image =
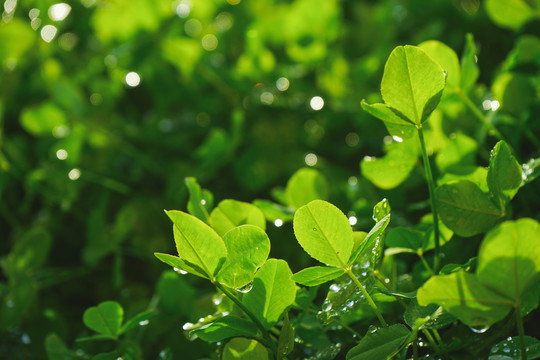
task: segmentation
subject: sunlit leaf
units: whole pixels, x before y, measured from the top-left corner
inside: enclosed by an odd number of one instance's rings
[[[252,225],[242,225],[227,232],[223,238],[223,240],[227,248],[227,257],[217,276],[219,282],[231,288],[240,288],[252,281],[258,267],[262,266],[268,257],[270,250],[270,240],[264,231],[259,227]]]
[[[473,36],[472,34],[468,33],[466,36],[466,41],[464,49],[462,54],[461,61],[461,79],[460,86],[463,91],[466,92],[470,90],[473,87],[477,80],[479,75],[479,69],[477,63],[477,51]]]
[[[237,337],[230,340],[225,346],[222,353],[222,360],[252,360],[256,359],[265,360],[269,359],[268,350],[256,340],[239,337]]]
[[[304,168],[299,170],[292,175],[287,184],[285,191],[285,195],[287,203],[294,208],[297,209],[313,200],[324,200],[327,195],[327,186],[326,179],[315,169]]]
[[[254,205],[248,203],[235,200],[231,200],[227,199],[220,202],[216,208],[211,213],[209,219],[209,223],[220,236],[224,236],[228,231],[240,225],[250,224],[257,226],[263,230],[266,230],[266,220],[264,215],[261,210]]]
[[[445,78],[442,68],[421,49],[413,46],[398,46],[391,53],[386,63],[381,85],[381,93],[385,103],[400,116],[418,125],[425,121],[438,104],[445,85]]]
[[[500,199],[502,208],[506,202],[513,198],[513,196],[517,193],[522,181],[522,168],[512,154],[506,142],[500,141],[496,145],[492,151],[487,177],[487,183],[490,190],[496,199]]]
[[[336,266],[344,266],[349,259],[353,246],[353,232],[346,216],[335,206],[327,202],[319,200],[315,200],[297,210],[295,214],[293,223],[295,235],[299,243],[309,255],[323,263]]]
[[[463,271],[459,271],[447,275],[431,277],[418,291],[417,297],[418,303],[422,306],[426,306],[432,303],[440,305],[447,311],[456,317],[464,323],[472,327],[479,327],[488,326],[504,318],[512,308],[513,301],[499,295],[489,289],[480,282],[474,274],[467,273]]]
[[[446,73],[446,82],[447,86],[446,91],[454,91],[459,88],[461,80],[460,65],[457,55],[454,50],[442,42],[435,40],[430,40],[421,43],[417,46],[420,48],[428,55],[439,64]]]
[[[486,0],[485,6],[487,13],[494,22],[501,26],[515,30],[518,29],[534,17],[534,12],[525,0]]]
[[[175,242],[179,257],[191,267],[196,267],[202,270],[206,276],[211,279],[216,275],[227,255],[227,250],[223,241],[215,231],[199,219],[191,215],[178,211],[167,211],[167,214],[174,224],[173,229]]]
[[[257,272],[253,281],[253,287],[248,293],[243,296],[242,302],[263,324],[268,329],[279,320],[284,310],[294,303],[296,292],[295,282],[291,279],[292,273],[287,263],[283,260],[269,259]]]
[[[293,275],[292,280],[302,285],[309,286],[316,286],[334,279],[344,274],[344,270],[342,268],[326,267],[316,266],[318,267],[312,267],[306,268],[298,272]]]

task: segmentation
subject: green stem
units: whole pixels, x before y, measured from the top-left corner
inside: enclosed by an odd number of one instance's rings
[[[433,218],[434,234],[434,242],[435,246],[434,251],[434,261],[432,270],[435,275],[438,271],[440,258],[440,247],[438,215],[434,193],[435,189],[435,181],[433,177],[429,160],[427,153],[425,142],[423,134],[422,125],[418,125],[417,129],[420,141],[422,155],[425,171],[426,178],[428,185],[429,194]]]
[[[418,255],[421,260],[421,261],[425,267],[431,275],[435,275],[434,271],[433,270],[429,265],[423,255],[424,254],[418,253]]]
[[[525,338],[523,322],[520,311],[520,306],[519,306],[513,311],[515,312],[516,324],[518,331],[520,343],[521,353],[521,359],[523,360],[527,360],[527,357],[525,343]]]
[[[442,352],[442,354],[445,358],[449,358],[449,356],[448,354],[444,348],[444,343],[437,329],[432,329],[433,334]]]
[[[353,281],[361,291],[368,302],[369,305],[374,311],[381,324],[386,327],[388,325],[382,316],[377,306],[367,291],[352,272],[350,268],[349,268],[345,270],[348,275]]]
[[[268,331],[252,312],[233,294],[227,289],[217,281],[213,281],[214,285],[221,291],[239,307],[253,322],[257,326],[261,332],[265,341],[267,346],[270,347],[274,354],[277,354],[277,348]]]
[[[426,329],[422,329],[422,332],[432,347],[438,355],[442,355],[441,350],[437,344],[436,343],[433,337],[430,332]]]
[[[510,144],[506,141],[502,135],[494,125],[490,122],[488,120],[484,115],[465,93],[461,89],[457,91],[457,93],[464,103],[474,115],[478,119],[479,119],[482,124],[488,128],[491,133],[499,140],[505,141],[511,149],[514,154],[517,154],[512,148]]]

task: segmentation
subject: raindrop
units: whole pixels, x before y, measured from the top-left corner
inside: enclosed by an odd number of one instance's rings
[[[486,325],[482,326],[477,326],[469,328],[475,333],[481,334],[486,332],[489,328],[489,326],[485,326]]]
[[[191,323],[188,322],[183,325],[183,330],[188,330],[194,327],[194,325],[195,324]]]
[[[149,324],[149,320],[142,320],[144,321],[140,321],[139,324],[141,326],[145,326]]]
[[[253,286],[253,282],[251,282],[246,285],[236,290],[239,292],[243,293],[247,293],[251,290]]]
[[[311,229],[314,231],[317,231],[317,229],[315,228]]]

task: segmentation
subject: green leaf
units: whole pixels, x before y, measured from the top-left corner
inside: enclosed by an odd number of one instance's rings
[[[45,347],[47,355],[48,360],[71,360],[76,358],[61,339],[56,333],[50,333],[45,339]]]
[[[534,12],[525,0],[486,0],[485,7],[487,13],[492,20],[500,26],[514,30],[518,29],[526,23],[534,18]]]
[[[185,180],[186,187],[188,188],[189,194],[189,200],[187,206],[188,212],[193,215],[205,222],[208,222],[208,209],[211,208],[212,198],[211,194],[208,192],[203,192],[200,186],[195,178],[191,177],[186,177]]]
[[[523,181],[522,185],[526,184],[532,181],[537,178],[540,174],[540,158],[535,158],[537,159],[531,159],[527,162],[528,163],[522,164],[522,173]]]
[[[466,36],[466,43],[462,54],[461,63],[461,81],[460,86],[463,92],[467,92],[472,89],[478,78],[479,74],[479,69],[477,63],[477,49],[475,44],[474,39],[472,34],[468,33]]]
[[[512,308],[513,302],[495,293],[481,283],[475,275],[463,271],[459,271],[447,275],[431,277],[418,291],[417,295],[418,303],[423,306],[433,303],[440,305],[447,311],[469,326],[474,327],[479,327],[488,326],[504,318]]]
[[[210,279],[214,278],[221,266],[227,255],[227,250],[221,237],[211,228],[198,218],[183,212],[174,210],[166,212],[174,224],[173,228],[176,247],[180,258],[191,267],[197,267]]]
[[[392,148],[384,157],[380,158],[369,156],[365,156],[360,164],[362,175],[376,186],[382,189],[393,189],[402,183],[407,179],[417,163],[416,143],[412,140],[406,141]],[[411,150],[411,144],[413,147]]]
[[[120,331],[123,318],[123,308],[117,302],[111,301],[101,302],[97,307],[88,308],[84,313],[83,318],[84,324],[91,329],[101,334],[108,336],[112,338],[120,334]]]
[[[266,233],[259,227],[252,225],[243,225],[233,229],[226,233],[223,239],[227,248],[227,258],[218,274],[217,278],[219,282],[231,288],[237,289],[242,287],[252,281],[257,269],[265,263],[270,251],[270,241]]]
[[[508,201],[512,199],[517,192],[522,182],[522,171],[521,167],[517,161],[512,155],[508,146],[504,141],[499,141],[492,150],[487,177],[487,183],[489,188],[495,199],[500,199],[501,203],[499,207],[504,208],[504,204]]]
[[[472,257],[464,264],[447,264],[439,271],[439,275],[445,275],[462,270],[467,271],[469,271],[472,267],[476,267],[477,259],[477,257]]]
[[[228,315],[209,324],[191,331],[189,334],[191,336],[195,335],[205,341],[212,342],[216,342],[224,340],[228,338],[240,336],[252,337],[256,337],[258,333],[257,327],[255,326],[253,322],[233,315]]]
[[[388,327],[380,328],[374,331],[369,330],[366,334],[360,341],[357,346],[353,347],[346,355],[346,360],[362,360],[385,359],[391,355],[400,348],[410,335],[410,331],[402,324],[395,324]]]
[[[461,180],[441,185],[436,189],[435,194],[439,209],[441,218],[445,225],[457,234],[466,237],[471,236],[488,231],[504,216],[504,212],[496,207],[487,196],[480,189],[475,183],[465,180]]]
[[[446,81],[447,91],[456,91],[460,86],[461,78],[459,61],[456,53],[452,49],[442,42],[435,40],[429,40],[418,45],[424,52],[439,64],[446,73]]]
[[[266,220],[264,215],[261,210],[254,205],[244,202],[233,200],[223,200],[218,205],[211,213],[209,219],[209,223],[216,231],[220,236],[224,236],[226,232],[240,225],[250,224],[257,226],[263,230],[266,230]]]
[[[62,110],[52,103],[49,102],[42,105],[29,108],[26,108],[22,113],[20,121],[23,128],[31,134],[37,136],[52,135],[54,129],[59,126],[65,125],[67,121],[65,113]]]
[[[150,310],[139,313],[127,321],[121,328],[118,335],[122,334],[131,329],[139,326],[143,326],[144,324],[148,324],[148,320],[154,316],[154,312],[153,310]]]
[[[6,276],[12,281],[16,281],[17,277],[24,275],[31,274],[42,266],[47,259],[53,238],[43,227],[34,227],[19,236],[16,242],[10,252],[3,260],[2,266]]]
[[[491,348],[488,360],[522,360],[520,339],[517,335],[506,339],[496,344]],[[540,358],[540,340],[529,336],[524,336],[524,344],[526,351],[526,359],[532,360]]]
[[[438,183],[440,185],[451,182],[461,180],[467,180],[472,182],[478,185],[481,191],[485,193],[489,193],[489,189],[487,183],[487,168],[478,166],[463,166],[458,167],[453,167],[451,168],[439,178]]]
[[[279,320],[284,310],[294,303],[296,292],[296,286],[293,280],[291,280],[292,273],[287,263],[283,260],[269,259],[259,270],[255,276],[253,283],[253,287],[248,293],[243,296],[242,302],[263,324],[268,329]]]
[[[265,347],[255,340],[244,338],[238,337],[230,340],[225,346],[222,353],[222,360],[266,360],[270,359],[268,351]]]
[[[339,266],[343,266],[347,263],[353,247],[353,231],[346,216],[335,206],[327,202],[319,200],[315,200],[297,210],[294,217],[293,223],[295,236],[302,247],[309,255],[321,262],[330,265]]]
[[[422,246],[423,238],[424,234],[420,231],[408,228],[402,227],[395,227],[390,230],[387,234],[386,239],[386,246],[391,249],[392,254],[398,253],[399,250],[404,250],[400,252],[412,252],[416,253]],[[390,249],[386,250],[389,251]]]
[[[410,302],[404,314],[404,319],[407,325],[408,325],[412,328],[423,329],[440,329],[450,324],[456,320],[454,316],[447,312],[440,306],[437,304],[431,304],[427,306],[420,306],[416,300],[416,299]]]
[[[172,267],[192,274],[203,278],[208,279],[208,277],[203,270],[195,266],[191,266],[178,257],[172,255],[161,253],[154,253],[155,257],[164,263]]]
[[[274,222],[279,219],[283,222],[289,221],[293,219],[293,213],[291,209],[282,205],[277,204],[268,200],[258,199],[253,201],[253,204],[259,208],[263,212],[265,216],[268,221]]]
[[[506,221],[488,233],[481,245],[478,257],[477,277],[483,284],[499,294],[513,300],[519,299],[525,290],[537,279],[540,272],[540,225],[533,219],[523,218],[516,221]]]
[[[388,214],[375,224],[375,225],[365,237],[362,243],[352,255],[348,262],[349,264],[358,263],[363,267],[375,268],[378,264],[382,255],[384,246],[383,235],[390,221],[391,216],[389,212]],[[375,214],[377,206],[374,209],[374,218],[378,217]],[[377,205],[385,203],[381,202]],[[388,205],[388,211],[390,208]]]
[[[440,100],[445,84],[445,77],[442,68],[421,49],[413,46],[398,46],[391,53],[386,63],[381,85],[381,93],[385,103],[389,107],[400,116],[410,121],[417,126],[424,122],[435,108]]]
[[[394,126],[403,128],[410,127],[416,132],[414,123],[408,119],[399,116],[390,108],[387,105],[379,103],[373,104],[369,104],[362,100],[361,105],[363,109],[371,115],[381,120],[386,123],[390,124]]]
[[[295,333],[291,323],[289,319],[288,313],[285,314],[278,341],[278,354],[282,357],[286,356],[292,352],[294,348],[295,338]]]
[[[391,210],[391,208],[388,200],[387,199],[383,199],[374,206],[373,211],[372,219],[377,223],[383,220],[386,216],[390,214]]]
[[[306,268],[298,272],[293,275],[292,280],[302,285],[309,286],[316,286],[334,279],[344,274],[344,270],[341,268],[318,266],[316,267],[312,267]]]
[[[317,170],[309,168],[303,168],[294,173],[288,182],[285,191],[285,195],[287,204],[296,209],[297,209],[313,200],[324,199],[327,197],[328,187],[326,180]]]
[[[436,158],[435,158],[437,166],[442,174],[444,173],[453,167],[458,167],[473,166],[475,163],[476,153],[478,146],[475,140],[461,133],[456,133],[450,140],[445,147],[438,152]]]

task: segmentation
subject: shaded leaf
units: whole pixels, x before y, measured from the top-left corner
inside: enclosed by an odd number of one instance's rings
[[[439,209],[441,218],[445,225],[457,234],[466,237],[475,235],[489,230],[504,216],[504,212],[495,206],[487,196],[480,189],[476,184],[466,180],[461,180],[441,185],[436,189],[435,194]]]
[[[278,341],[278,354],[281,356],[286,356],[292,352],[294,348],[295,338],[295,333],[291,323],[289,319],[288,313],[285,313],[283,324],[280,333]]]
[[[412,328],[425,329],[440,329],[457,320],[454,316],[447,312],[438,304],[431,304],[427,306],[420,306],[415,298],[414,300],[410,302],[404,314],[404,319],[407,325]]]
[[[203,270],[197,267],[193,267],[178,257],[169,254],[159,253],[154,253],[155,257],[164,263],[176,269],[185,271],[194,275],[202,277],[208,280],[208,275],[205,274]]]
[[[520,340],[518,336],[514,336],[506,339],[494,345],[490,350],[488,360],[522,360]],[[531,360],[540,358],[540,340],[529,336],[524,336],[524,344],[526,351],[526,358]]]
[[[110,337],[114,337],[120,334],[120,330],[123,318],[123,308],[117,302],[111,301],[101,302],[97,307],[91,307],[86,310],[83,316],[83,321],[86,326],[99,333]]]
[[[297,209],[313,200],[322,200],[326,199],[328,191],[328,186],[326,180],[317,170],[309,168],[303,168],[294,173],[288,182],[285,191],[286,203],[293,208]]]
[[[258,332],[257,328],[252,321],[232,315],[228,315],[211,323],[198,328],[189,332],[190,336],[195,335],[203,340],[210,342],[216,342],[224,340],[228,338],[240,336],[253,337],[257,336]]]
[[[346,358],[348,360],[362,360],[385,359],[399,349],[409,336],[411,332],[402,324],[395,324],[388,327],[376,329],[375,331],[369,330],[364,337],[360,340],[359,344],[354,347],[347,353]]]
[[[522,182],[522,170],[520,165],[511,153],[510,149],[506,143],[500,140],[495,146],[491,153],[491,157],[487,177],[487,183],[491,192],[501,203],[500,207],[504,209],[504,204],[508,201],[512,199],[517,192]]]
[[[189,194],[189,198],[187,206],[188,212],[193,215],[205,222],[208,222],[209,212],[208,214],[208,209],[211,209],[212,199],[213,201],[211,194],[208,192],[203,192],[200,186],[195,178],[191,177],[186,177],[185,180],[186,187],[188,188]]]

